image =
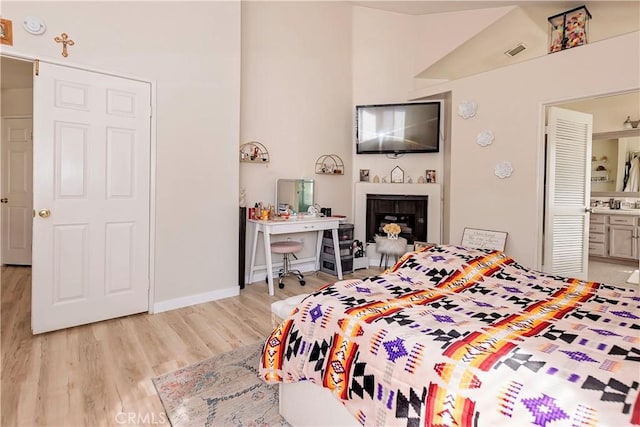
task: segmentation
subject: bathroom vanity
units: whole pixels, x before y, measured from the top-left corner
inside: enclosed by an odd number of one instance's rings
[[[640,250],[639,246],[640,238],[640,209],[616,210],[605,208],[594,208],[590,217],[589,240],[589,255],[592,257],[602,258],[603,260],[632,261],[636,261],[640,260]]]

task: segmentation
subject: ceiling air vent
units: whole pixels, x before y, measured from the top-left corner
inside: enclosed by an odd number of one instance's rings
[[[520,43],[511,49],[505,52],[505,54],[511,57],[513,57],[526,49],[526,47],[524,44]]]

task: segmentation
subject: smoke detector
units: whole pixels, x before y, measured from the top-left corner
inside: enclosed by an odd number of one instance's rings
[[[526,47],[523,43],[519,43],[514,47],[505,52],[505,55],[512,57],[520,53],[526,49]]]

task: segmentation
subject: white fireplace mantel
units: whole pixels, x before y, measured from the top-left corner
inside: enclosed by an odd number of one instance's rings
[[[355,199],[354,226],[354,237],[358,240],[365,242],[366,226],[366,217],[367,195],[372,194],[397,195],[424,195],[428,196],[427,241],[431,243],[442,243],[442,189],[441,184],[437,183],[404,184],[396,183],[382,183],[356,182],[354,194]]]

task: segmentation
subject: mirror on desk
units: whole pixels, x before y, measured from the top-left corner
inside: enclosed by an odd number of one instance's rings
[[[630,161],[635,157],[640,155],[640,137],[640,133],[633,131],[609,132],[593,135],[591,171],[591,196],[638,197],[640,189],[628,185],[625,192],[625,185],[630,172]]]
[[[309,207],[314,205],[314,181],[309,179],[277,179],[276,196],[278,214],[288,208],[295,212],[307,212]]]

